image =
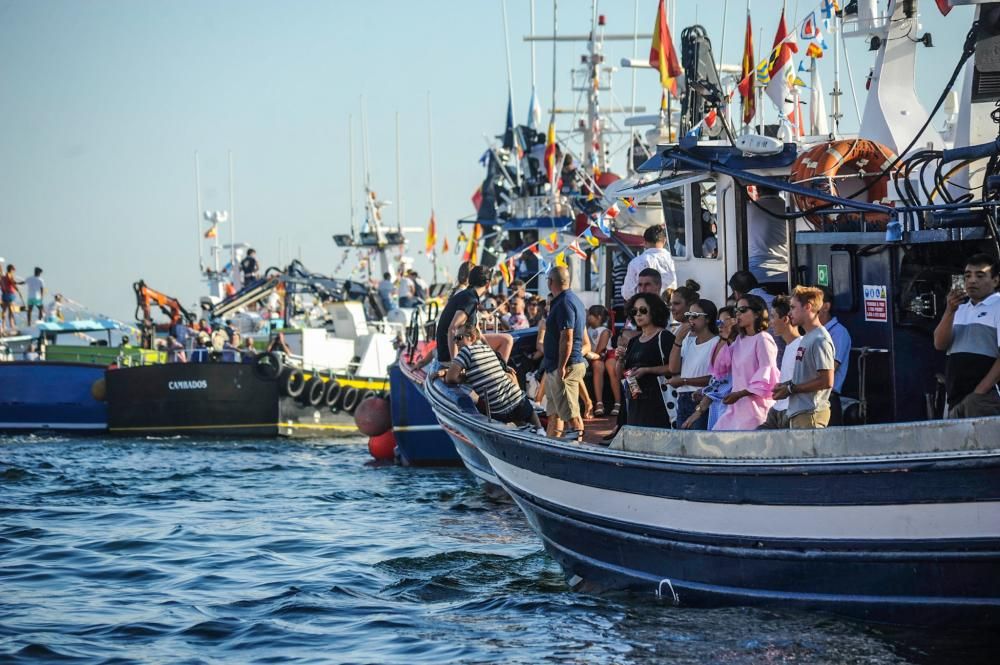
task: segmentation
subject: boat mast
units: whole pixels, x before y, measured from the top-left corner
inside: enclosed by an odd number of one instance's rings
[[[355,217],[355,202],[353,198],[355,189],[353,159],[353,116],[349,114],[348,131],[348,143],[349,147],[348,154],[349,167],[348,165],[349,183],[349,215],[350,233],[352,240],[356,240]]]
[[[396,209],[397,231],[402,234],[402,207],[400,185],[400,162],[401,158],[400,141],[399,114],[398,109],[395,113],[395,155],[396,161],[395,168],[396,200]]]
[[[431,99],[430,90],[427,94],[428,143],[429,173],[431,206],[431,223],[435,223],[435,232],[436,230],[435,209],[436,205],[435,196],[434,168],[433,149],[432,126]],[[438,275],[437,254],[437,243],[435,234],[431,255],[433,278],[432,283],[436,283]]]
[[[196,190],[196,233],[199,262],[199,269],[200,273],[205,273],[205,268],[203,257],[201,224],[202,210],[202,206],[200,190],[200,172],[199,153],[195,150],[195,168]]]
[[[506,4],[506,0],[501,0],[501,4],[503,19],[506,59],[508,91],[509,95],[509,104],[512,118],[516,118],[514,111],[513,98],[512,69],[510,52],[508,22]],[[521,185],[520,155],[516,154],[519,143],[517,136],[517,127],[515,123],[512,128],[515,153],[513,157],[515,168],[515,174],[519,190]]]
[[[231,253],[230,268],[230,281],[235,283],[234,277],[237,266],[236,261],[236,256],[235,235],[234,230],[235,224],[234,201],[234,163],[232,150],[228,150],[228,156],[229,178],[229,212],[230,234],[230,249]]]

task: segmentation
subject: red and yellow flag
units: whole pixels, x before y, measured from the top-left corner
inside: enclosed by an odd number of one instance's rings
[[[218,233],[217,224],[213,224],[204,234],[204,238],[210,239],[211,238],[216,238]]]
[[[501,274],[507,286],[511,285],[512,279],[512,275],[509,267],[507,262],[501,262],[498,267]]]
[[[556,170],[555,159],[556,141],[554,119],[552,119],[549,124],[546,145],[544,155],[544,159],[547,177],[549,183],[554,183]]]
[[[683,74],[683,70],[680,65],[675,51],[667,21],[665,6],[665,0],[660,0],[652,40],[649,56],[649,63],[652,68],[659,71],[662,87],[670,91],[675,97],[678,93],[677,78]]]
[[[474,227],[463,254],[463,261],[468,261],[471,265],[475,265],[477,260],[476,256],[478,248],[478,243],[482,236],[482,226],[477,222]]]
[[[746,23],[745,44],[741,68],[741,80],[738,86],[742,101],[742,119],[744,124],[751,124],[756,114],[756,104],[754,88],[755,73],[754,52],[751,18],[748,12]]]
[[[429,256],[434,255],[437,240],[436,231],[436,223],[434,211],[432,210],[425,243],[425,253]]]
[[[442,248],[442,252],[443,254],[447,254],[450,249],[450,248],[447,237],[444,237],[443,240]]]

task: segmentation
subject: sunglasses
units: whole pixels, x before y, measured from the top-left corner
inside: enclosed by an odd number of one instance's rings
[[[458,334],[460,335],[455,335],[453,339],[454,339],[455,342],[463,341],[462,340],[467,338],[471,339],[472,335],[466,334]]]
[[[686,319],[692,319],[702,317],[708,317],[707,313],[701,312],[688,311],[683,314]]]
[[[717,319],[715,323],[717,327],[719,327],[723,326],[725,322],[723,320],[719,319]]]
[[[649,309],[646,307],[636,307],[638,308],[633,308],[629,310],[629,316],[634,317],[639,314],[643,315],[647,315],[649,313]]]
[[[746,312],[749,311],[757,311],[752,308],[753,307],[748,306],[744,305],[746,306],[740,306],[736,308],[736,311],[741,314]]]

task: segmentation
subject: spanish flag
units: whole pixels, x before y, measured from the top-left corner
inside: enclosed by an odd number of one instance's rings
[[[432,210],[425,243],[425,252],[428,256],[432,256],[434,254],[437,240],[436,233],[436,223],[434,211]]]
[[[649,56],[649,63],[652,68],[659,71],[662,87],[670,91],[672,95],[677,96],[678,92],[677,78],[683,75],[683,70],[678,61],[667,22],[664,0],[660,0],[652,40]]]
[[[217,224],[213,224],[204,234],[204,238],[210,239],[217,237]]]
[[[442,248],[442,252],[443,254],[447,254],[450,248],[447,237],[444,237],[443,240]]]
[[[556,166],[555,161],[556,141],[554,119],[553,117],[549,123],[546,146],[544,154],[544,158],[547,177],[549,183],[555,183]]]
[[[738,87],[742,98],[742,115],[743,123],[748,125],[752,123],[756,113],[756,103],[754,89],[755,70],[754,61],[754,51],[751,18],[748,12],[746,23],[745,44],[741,70],[742,77]]]
[[[501,274],[507,286],[511,284],[512,280],[512,276],[510,268],[506,262],[501,262],[498,267]]]
[[[463,261],[468,261],[471,265],[475,265],[477,260],[476,258],[478,247],[478,243],[482,236],[482,226],[477,222],[474,227],[463,254]]]

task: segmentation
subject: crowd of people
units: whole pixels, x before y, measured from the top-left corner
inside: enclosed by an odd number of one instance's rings
[[[700,285],[691,280],[678,287],[662,227],[651,227],[644,236],[646,248],[622,270],[616,263],[625,326],[616,331],[612,314],[601,304],[587,308],[573,291],[568,269],[556,266],[546,274],[548,298],[526,295],[522,281],[511,283],[506,298],[490,295],[490,271],[479,266],[467,272],[439,319],[437,347],[444,378],[453,384],[468,381],[496,420],[536,426],[528,397],[546,406],[548,436],[581,441],[589,417],[615,416],[620,425],[698,430],[815,429],[844,424],[841,393],[846,379],[852,344],[851,334],[835,314],[833,292],[827,287],[799,286],[785,296],[765,291],[750,271],[737,271],[728,282],[732,294],[722,306],[700,296]],[[950,417],[1000,415],[1000,276],[995,262],[986,255],[970,257],[963,290],[949,295],[948,309],[935,334],[935,347],[947,352],[946,378]],[[527,381],[527,392],[506,365],[513,343],[505,331],[537,326],[537,349],[531,358],[537,365],[537,382]]]

